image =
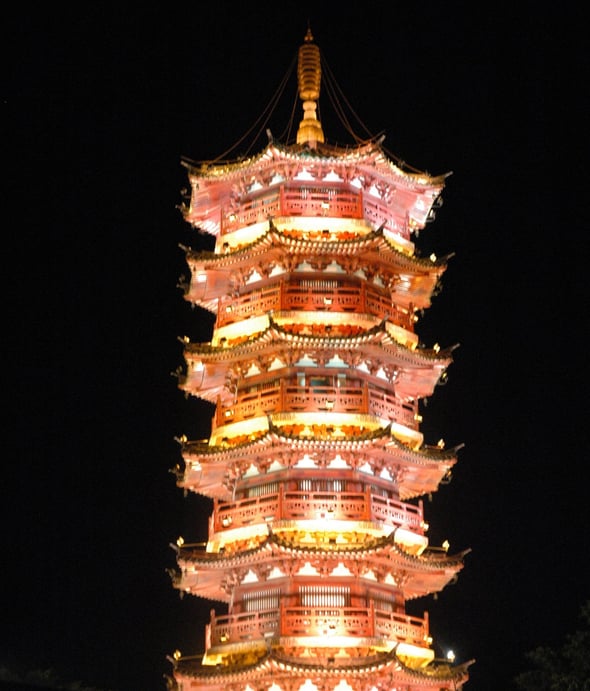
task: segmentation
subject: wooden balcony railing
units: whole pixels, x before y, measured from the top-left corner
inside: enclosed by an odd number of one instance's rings
[[[383,638],[394,641],[401,641],[423,646],[428,636],[428,617],[422,619],[403,614],[374,609],[373,606],[365,607],[315,607],[282,605],[279,609],[228,615],[218,617],[212,612],[211,621],[207,628],[206,647],[238,643],[275,636],[324,637],[332,635],[368,638]]]
[[[375,228],[382,227],[406,239],[410,239],[410,233],[405,219],[397,218],[392,214],[392,210],[384,202],[358,191],[332,185],[328,186],[320,185],[316,187],[307,185],[296,185],[290,184],[271,189],[265,193],[240,205],[223,208],[221,212],[220,233],[223,235],[257,223],[267,221],[269,217],[294,216],[328,217],[365,219]]]
[[[220,616],[218,618],[212,610],[211,615],[211,620],[206,632],[206,648],[219,645],[237,643],[249,640],[254,640],[277,634],[279,630],[279,610],[265,610],[263,611]]]
[[[417,403],[402,402],[391,393],[365,385],[355,386],[297,386],[280,381],[273,385],[258,391],[238,394],[237,398],[231,406],[224,407],[218,403],[215,420],[215,427],[255,417],[280,412],[314,412],[321,411],[342,412],[375,415],[417,430],[419,426],[416,417],[418,409]]]
[[[350,218],[359,219],[363,217],[362,192],[334,185],[315,186],[290,184],[279,186],[238,206],[226,207],[221,212],[220,234],[224,235],[256,223],[267,221],[269,217],[294,216]]]
[[[293,282],[281,282],[237,296],[219,298],[216,328],[255,316],[264,315],[271,311],[290,310],[340,312],[363,314],[368,313],[380,319],[387,317],[400,327],[413,330],[412,315],[395,307],[390,296],[365,283],[345,285],[323,289]]]
[[[410,240],[410,231],[407,223],[405,219],[395,218],[392,214],[391,209],[388,209],[387,205],[382,202],[365,194],[363,201],[363,216],[375,228],[383,226],[384,229],[400,236],[407,240]]]
[[[318,188],[305,186],[303,187],[281,186],[281,205],[284,216],[318,216],[342,218],[353,218],[358,219],[362,218],[362,195],[360,191],[356,191],[323,186]]]
[[[280,194],[279,189],[273,189],[266,194],[234,207],[224,207],[221,212],[220,234],[224,235],[256,223],[268,221],[268,217],[275,217],[284,215],[281,209]]]
[[[337,520],[380,521],[389,526],[396,527],[404,527],[419,535],[424,535],[423,511],[422,507],[374,494],[368,489],[363,492],[305,491],[284,490],[281,486],[278,492],[265,496],[245,498],[234,502],[216,502],[212,520],[212,530],[216,533],[235,528],[264,523],[269,520],[287,520],[325,518]]]

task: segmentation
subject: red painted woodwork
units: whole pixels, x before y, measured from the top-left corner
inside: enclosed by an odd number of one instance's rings
[[[424,440],[421,402],[432,394],[452,361],[451,350],[423,346],[415,332],[418,311],[428,308],[447,261],[417,256],[413,237],[430,219],[447,177],[406,171],[389,159],[378,140],[342,150],[326,143],[316,106],[321,80],[319,53],[308,30],[300,73],[304,115],[294,144],[271,143],[256,157],[220,164],[187,165],[192,194],[184,213],[186,222],[217,237],[214,252],[185,251],[191,278],[182,282],[186,301],[216,314],[210,343],[183,341],[187,370],[178,377],[182,391],[214,403],[209,440],[180,440],[184,469],[175,469],[179,486],[213,500],[205,544],[177,544],[178,570],[172,574],[173,585],[182,592],[222,603],[225,611],[212,610],[199,655],[175,655],[170,687],[178,691],[368,691],[456,691],[466,683],[468,663],[453,665],[439,659],[430,636],[428,612],[419,618],[407,611],[408,600],[436,594],[458,577],[466,552],[450,555],[447,547],[430,546],[422,496],[448,481],[458,453]]]

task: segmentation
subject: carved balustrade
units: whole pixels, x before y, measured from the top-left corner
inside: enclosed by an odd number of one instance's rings
[[[386,203],[359,191],[333,186],[324,186],[294,185],[290,184],[271,189],[241,204],[224,207],[221,212],[220,230],[222,235],[233,232],[247,226],[266,221],[270,218],[296,216],[355,218],[365,218],[374,228],[383,227],[389,231],[409,240],[410,234],[407,222],[403,219],[396,218]]]
[[[238,394],[233,404],[225,407],[218,403],[215,420],[216,426],[232,423],[258,416],[279,412],[312,412],[323,411],[368,414],[396,422],[412,429],[418,429],[417,414],[417,403],[413,403],[402,401],[386,391],[366,385],[354,386],[300,386],[288,384],[281,380],[261,390]]]
[[[410,233],[408,225],[404,218],[402,223],[396,218],[392,216],[391,209],[384,203],[366,194],[363,200],[363,216],[375,228],[383,226],[383,228],[402,237],[407,240],[410,240]]]
[[[255,316],[263,315],[273,311],[288,310],[341,312],[361,314],[370,314],[381,319],[388,317],[392,323],[409,330],[413,330],[413,318],[407,311],[397,308],[392,302],[391,296],[365,283],[333,286],[330,281],[324,281],[325,287],[319,279],[315,287],[305,282],[281,282],[235,296],[225,296],[219,299],[216,326],[220,327]]]
[[[280,190],[275,188],[262,195],[247,201],[239,205],[224,207],[221,212],[221,217],[220,232],[222,236],[226,234],[257,223],[267,221],[269,217],[275,217],[284,215],[281,211]]]
[[[281,382],[276,384],[271,388],[239,395],[233,405],[225,408],[218,404],[216,412],[216,426],[227,424],[244,420],[258,416],[277,412],[283,408],[283,392],[284,386]]]
[[[263,288],[235,296],[225,296],[219,299],[216,327],[220,327],[255,316],[266,314],[272,311],[281,310],[281,305],[282,283],[277,283]]]
[[[418,429],[418,423],[416,418],[418,411],[417,403],[402,402],[392,394],[372,387],[368,387],[368,413],[376,416],[394,421],[407,427],[414,429]]]
[[[419,645],[424,644],[429,635],[428,618],[426,614],[423,619],[403,614],[384,611],[382,610],[375,610],[374,635],[383,637],[389,640],[393,639]]]
[[[372,493],[369,488],[362,492],[309,491],[289,490],[280,487],[278,492],[257,497],[250,497],[231,502],[216,501],[212,528],[215,533],[230,529],[281,519],[288,520],[322,518],[338,520],[379,521],[389,526],[404,527],[419,535],[424,535],[423,511],[422,507]]]
[[[326,186],[298,186],[286,185],[281,187],[281,206],[284,216],[319,216],[343,218],[362,218],[363,207],[362,202],[362,192],[332,185]]]
[[[279,611],[275,609],[229,615],[217,616],[212,611],[212,617],[208,628],[207,643],[213,645],[229,644],[258,639],[278,633],[279,629]]]
[[[345,636],[371,637],[375,635],[374,616],[372,608],[362,607],[319,607],[297,606],[285,606],[282,611],[281,634],[287,636],[328,636],[332,635]]]
[[[383,638],[393,641],[402,641],[423,646],[428,636],[428,617],[423,619],[403,614],[376,609],[372,604],[368,607],[325,607],[291,606],[282,604],[279,609],[243,613],[216,617],[213,611],[207,634],[206,647],[240,643],[246,641],[267,638],[277,635],[288,637],[308,637],[345,636],[371,638]]]
[[[363,211],[362,192],[335,185],[306,185],[288,184],[274,188],[241,204],[228,206],[221,210],[220,235],[233,232],[247,226],[266,221],[270,218],[294,216],[351,218],[358,219],[362,218]]]
[[[267,519],[276,519],[282,515],[282,490],[278,493],[264,496],[247,498],[230,503],[216,502],[213,517],[213,531],[216,533],[224,530],[242,527],[249,525],[263,523]]]

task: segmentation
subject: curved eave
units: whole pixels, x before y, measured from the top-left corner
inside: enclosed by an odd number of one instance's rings
[[[452,363],[452,354],[454,347],[442,349],[412,348],[398,342],[387,332],[383,322],[363,333],[353,336],[319,336],[292,334],[269,315],[267,328],[246,341],[229,347],[207,344],[187,344],[184,354],[186,362],[197,361],[202,363],[199,372],[191,372],[181,380],[180,389],[214,403],[218,396],[229,395],[228,382],[230,366],[266,355],[281,359],[295,350],[309,354],[314,352],[347,353],[352,349],[360,356],[383,358],[389,358],[400,370],[394,387],[400,396],[425,397],[431,395],[441,375]]]
[[[286,161],[290,162],[297,161],[308,165],[314,162],[335,166],[346,165],[369,166],[394,179],[402,179],[413,185],[424,187],[442,187],[450,172],[434,176],[426,172],[412,172],[405,170],[388,157],[379,142],[372,141],[355,147],[339,147],[325,143],[319,145],[314,149],[300,145],[286,145],[272,141],[259,153],[253,156],[220,163],[202,162],[194,162],[185,158],[180,161],[187,169],[189,176],[199,181],[215,182],[222,181],[230,183],[249,174],[267,162]]]
[[[366,680],[369,675],[376,683],[380,677],[384,677],[388,689],[391,685],[418,684],[420,689],[458,689],[468,680],[468,669],[473,661],[454,666],[434,662],[420,669],[413,669],[405,665],[399,658],[395,650],[366,658],[355,663],[354,659],[326,665],[322,660],[315,664],[283,656],[278,651],[269,649],[267,653],[253,665],[214,666],[204,666],[198,658],[181,658],[175,663],[174,672],[176,678],[196,682],[199,686],[225,688],[227,684],[274,677],[280,683],[282,678],[290,679],[312,675],[314,679],[324,679],[322,686],[326,691],[333,691],[340,684],[341,680]]]
[[[185,359],[200,359],[204,362],[220,363],[224,362],[231,363],[238,362],[252,354],[260,355],[262,349],[276,351],[276,346],[280,343],[290,348],[296,348],[307,351],[318,349],[333,351],[336,353],[354,348],[355,352],[363,353],[363,347],[377,347],[385,354],[401,359],[410,367],[421,367],[425,365],[443,370],[452,363],[452,353],[457,346],[442,349],[426,348],[412,348],[398,342],[387,333],[383,322],[363,333],[352,336],[316,336],[293,334],[283,327],[269,315],[269,326],[264,330],[252,336],[249,340],[232,346],[214,345],[207,343],[187,343],[185,349]]]
[[[344,544],[336,549],[332,548],[291,545],[272,533],[254,549],[228,554],[224,552],[211,553],[186,547],[178,551],[177,562],[182,571],[176,578],[175,584],[178,589],[209,600],[227,602],[229,597],[223,586],[225,579],[221,576],[231,573],[236,569],[254,568],[264,563],[275,564],[277,559],[288,557],[291,561],[295,559],[301,562],[311,560],[315,563],[323,560],[327,562],[342,561],[346,563],[361,562],[369,570],[374,568],[381,572],[403,572],[403,582],[398,585],[404,592],[407,599],[413,599],[441,591],[452,581],[463,568],[468,549],[456,555],[448,555],[441,551],[428,550],[421,555],[413,555],[400,548],[391,536],[379,539],[366,546],[347,549]]]
[[[312,557],[320,559],[367,562],[374,558],[381,558],[403,564],[408,568],[421,571],[460,570],[463,566],[464,559],[470,550],[465,550],[452,556],[437,550],[428,550],[418,555],[407,552],[397,545],[394,533],[382,538],[376,538],[369,544],[361,547],[349,548],[343,545],[329,547],[304,545],[295,546],[271,532],[268,536],[255,547],[251,549],[229,554],[225,552],[212,553],[194,549],[189,546],[180,549],[178,555],[178,563],[188,563],[215,570],[227,570],[266,560],[272,555],[272,560],[287,555],[308,558]]]
[[[291,455],[312,454],[319,451],[342,455],[349,453],[365,453],[370,449],[372,459],[385,467],[399,468],[401,473],[398,485],[400,499],[404,501],[436,491],[456,463],[460,446],[447,450],[429,447],[412,449],[392,436],[389,428],[382,428],[366,434],[362,437],[321,439],[291,436],[283,433],[279,428],[275,427],[270,419],[268,432],[254,441],[249,441],[232,446],[211,445],[203,441],[182,443],[182,453],[186,467],[184,473],[177,471],[177,486],[208,497],[229,500],[232,495],[226,483],[228,475],[237,464],[242,464],[249,459],[254,462],[276,456],[277,452],[284,453],[287,449]]]
[[[323,182],[328,172],[336,173],[343,179],[360,178],[367,184],[385,185],[402,191],[407,197],[404,204],[415,222],[415,230],[424,227],[435,199],[440,195],[449,174],[433,176],[425,172],[408,172],[397,165],[387,156],[378,144],[372,143],[349,149],[342,149],[326,146],[313,150],[296,146],[282,146],[271,142],[259,155],[237,161],[209,164],[205,163],[197,164],[184,161],[193,190],[189,207],[183,210],[186,221],[216,236],[219,232],[219,211],[239,188],[245,197],[248,184],[254,177],[263,178],[278,173],[283,180],[293,180],[296,168],[310,172],[318,184]]]
[[[207,251],[198,251],[182,246],[188,263],[193,273],[211,273],[213,287],[206,294],[198,295],[194,285],[187,293],[186,299],[210,300],[229,293],[236,269],[249,271],[258,264],[260,259],[277,261],[285,254],[307,256],[327,256],[361,257],[368,263],[385,265],[392,271],[404,271],[414,276],[420,277],[429,276],[434,283],[444,272],[452,255],[439,258],[424,258],[409,254],[401,250],[378,229],[359,237],[336,241],[328,241],[291,237],[271,224],[269,229],[249,244],[223,253]]]
[[[362,438],[354,437],[342,439],[318,440],[306,437],[296,437],[282,433],[280,428],[274,426],[271,419],[269,423],[269,432],[258,439],[233,446],[213,446],[204,441],[187,441],[182,444],[182,453],[185,458],[200,462],[226,465],[240,460],[247,456],[263,453],[267,446],[271,453],[275,451],[277,444],[291,443],[296,440],[300,448],[310,452],[319,447],[337,452],[348,450],[363,451],[369,446],[379,446],[384,452],[396,456],[396,461],[416,465],[433,467],[453,465],[457,459],[457,455],[463,444],[447,450],[428,446],[417,449],[413,449],[391,436],[389,428],[382,428],[366,435]]]
[[[426,446],[419,449],[413,449],[391,436],[389,428],[382,428],[361,437],[355,437],[324,440],[316,440],[312,438],[291,436],[283,433],[279,427],[274,426],[270,420],[268,433],[258,439],[233,446],[213,446],[204,441],[187,441],[182,444],[182,456],[203,462],[232,462],[237,461],[247,455],[263,452],[264,447],[270,447],[271,452],[275,450],[278,443],[298,441],[301,448],[308,447],[309,452],[319,446],[327,450],[331,449],[337,452],[345,450],[363,451],[368,446],[378,445],[387,453],[396,453],[396,460],[409,463],[436,467],[441,464],[456,463],[458,451],[464,446],[460,445],[447,450]]]
[[[291,236],[286,232],[277,228],[271,223],[269,229],[248,244],[222,253],[205,250],[196,251],[182,245],[180,247],[185,251],[187,259],[199,268],[225,268],[229,271],[234,269],[236,265],[252,259],[258,252],[276,249],[278,245],[289,250],[309,254],[353,254],[365,251],[373,250],[379,253],[379,257],[383,262],[383,255],[390,255],[406,269],[416,268],[445,270],[451,255],[435,259],[420,257],[401,250],[386,236],[381,228],[373,230],[357,237],[339,240],[325,240]]]

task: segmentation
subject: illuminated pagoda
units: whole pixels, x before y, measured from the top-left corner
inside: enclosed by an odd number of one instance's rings
[[[184,341],[185,370],[180,377],[181,390],[215,405],[210,437],[206,441],[180,440],[184,467],[176,469],[179,488],[211,498],[213,506],[205,545],[178,544],[174,586],[182,592],[220,603],[205,630],[204,654],[185,656],[175,652],[170,687],[182,691],[387,691],[460,689],[468,679],[467,666],[435,658],[427,612],[418,617],[406,613],[407,601],[438,592],[456,579],[466,555],[429,545],[422,499],[448,480],[459,450],[424,443],[418,402],[432,395],[452,361],[452,348],[425,347],[414,332],[419,313],[429,307],[447,260],[417,256],[412,238],[430,221],[447,177],[407,171],[387,157],[379,139],[344,148],[326,143],[317,108],[321,78],[320,52],[309,30],[298,54],[298,85],[304,113],[294,144],[282,144],[271,139],[259,155],[229,163],[199,164],[185,162],[191,186],[190,204],[183,211],[188,224],[216,238],[213,251],[185,250],[191,280],[185,287],[185,300],[217,315],[210,343]]]

